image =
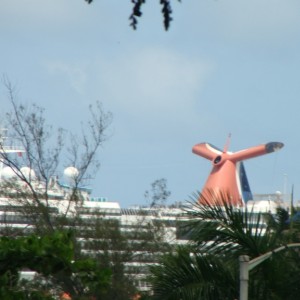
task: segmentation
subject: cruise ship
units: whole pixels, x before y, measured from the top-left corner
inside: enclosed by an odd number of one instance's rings
[[[188,242],[185,238],[181,238],[178,234],[178,221],[186,219],[181,203],[168,207],[138,207],[122,208],[119,202],[110,200],[105,197],[98,197],[92,196],[92,190],[85,187],[75,186],[74,177],[78,175],[78,170],[72,166],[65,169],[62,178],[53,176],[46,182],[39,179],[34,170],[24,166],[20,168],[7,166],[2,160],[0,170],[0,235],[11,236],[30,234],[39,231],[39,216],[43,217],[42,210],[46,208],[49,220],[55,222],[55,218],[64,216],[66,226],[74,226],[77,232],[77,241],[81,246],[81,254],[99,258],[105,251],[113,255],[113,252],[118,252],[119,256],[124,258],[124,269],[125,275],[131,278],[137,288],[141,291],[148,291],[150,287],[146,280],[149,265],[155,264],[163,250],[168,251],[177,244]],[[125,246],[121,249],[110,241],[116,233],[112,231],[120,232],[126,240]],[[24,151],[19,147],[7,147],[3,150],[10,155],[21,156]],[[32,278],[35,274],[29,271],[22,273],[22,278]],[[98,232],[97,227],[105,226],[106,233]],[[77,200],[74,201],[74,192]]]
[[[188,238],[181,232],[181,225],[188,220],[186,213],[186,203],[177,202],[169,207],[162,206],[158,207],[143,207],[139,206],[127,208],[122,208],[118,201],[111,201],[105,197],[98,197],[92,196],[92,190],[85,187],[75,186],[74,178],[78,176],[78,170],[71,165],[63,171],[63,179],[53,175],[46,183],[36,176],[35,171],[26,166],[17,168],[0,160],[0,234],[5,235],[12,234],[28,234],[35,231],[37,218],[31,211],[41,205],[46,207],[50,217],[62,216],[70,220],[76,219],[81,221],[73,224],[84,233],[78,237],[82,253],[90,256],[96,257],[104,251],[113,252],[118,250],[121,255],[126,250],[110,247],[107,243],[105,250],[101,246],[104,239],[111,239],[106,235],[96,237],[93,229],[99,221],[104,222],[113,228],[117,223],[117,228],[126,239],[130,247],[130,257],[124,258],[124,268],[126,274],[131,277],[140,291],[146,291],[150,288],[146,280],[149,265],[155,264],[162,251],[169,251],[177,245],[188,243]],[[233,202],[233,204],[255,212],[270,212],[275,214],[278,207],[284,205],[281,193],[277,193],[252,197],[244,168],[240,158],[249,158],[258,155],[270,153],[284,145],[280,143],[270,143],[234,156],[226,150],[222,151],[218,150],[209,144],[202,143],[193,147],[193,152],[213,161],[213,170],[206,184],[203,189],[202,194],[213,187],[219,189],[225,187],[227,193],[233,185],[233,196],[239,193],[238,198],[242,203]],[[22,156],[24,152],[21,147],[3,147],[0,152],[6,155]],[[228,164],[231,178],[230,185],[224,187],[224,181],[219,181],[228,169]],[[224,171],[221,166],[227,166]],[[199,198],[200,203],[204,200]],[[74,190],[76,194],[74,199]]]

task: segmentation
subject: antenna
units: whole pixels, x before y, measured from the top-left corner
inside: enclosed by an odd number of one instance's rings
[[[223,153],[226,153],[228,150],[231,138],[231,133],[229,133],[224,147]]]

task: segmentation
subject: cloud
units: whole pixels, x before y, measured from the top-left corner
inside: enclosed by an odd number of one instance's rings
[[[85,91],[87,79],[86,68],[88,67],[84,65],[80,65],[70,64],[65,62],[59,61],[49,61],[45,63],[46,70],[53,76],[55,76],[58,78],[62,77],[68,84],[73,89],[78,93],[82,94]]]
[[[32,32],[39,32],[42,30],[46,30],[46,32],[57,32],[57,30],[63,31],[72,28],[75,30],[80,26],[85,26],[85,22],[94,14],[100,15],[101,11],[92,8],[83,0],[78,1],[66,0],[65,1],[55,0],[46,1],[32,0],[21,1],[15,0],[1,0],[0,20],[0,24],[5,31],[9,30],[13,31],[22,29],[23,30],[29,30]]]
[[[193,110],[196,102],[200,100],[196,97],[202,89],[205,82],[210,76],[214,69],[214,63],[195,58],[183,56],[179,53],[170,49],[157,47],[155,48],[146,48],[137,52],[131,53],[126,57],[122,57],[108,63],[101,61],[99,64],[100,81],[104,83],[104,87],[115,105],[122,109],[131,115],[141,114],[145,117],[155,115],[155,118],[175,117],[181,113],[188,113]]]
[[[218,13],[224,12],[227,17],[225,20],[228,25],[227,29],[239,36],[246,35],[252,38],[264,38],[268,40],[280,39],[288,33],[294,33],[299,30],[297,24],[299,25],[299,14],[300,6],[299,2],[274,0],[270,1],[259,1],[226,1],[222,1],[221,8]]]
[[[66,32],[76,37],[82,31],[87,37],[92,32],[97,32],[97,36],[104,34],[110,35],[112,31],[121,28],[129,29],[129,22],[128,18],[132,5],[130,0],[122,1],[116,4],[115,1],[94,1],[90,5],[84,0],[47,0],[43,1],[37,0],[27,0],[23,1],[15,0],[1,0],[0,19],[0,31],[4,34],[17,34],[20,30],[31,34],[38,33],[43,37],[52,34],[54,38]]]
[[[222,37],[225,41],[230,40],[257,41],[263,44],[273,42],[281,43],[292,35],[299,34],[300,22],[299,16],[300,6],[300,2],[296,0],[257,0],[247,1],[225,0],[217,1],[193,2],[185,4],[182,8],[184,10],[183,15],[189,14],[186,25],[194,28],[195,22],[200,25],[195,29],[211,37]],[[182,9],[179,6],[178,10]]]

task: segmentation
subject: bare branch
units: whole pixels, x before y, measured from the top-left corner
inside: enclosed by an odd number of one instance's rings
[[[71,209],[75,212],[75,205],[83,200],[82,187],[86,180],[91,178],[91,169],[98,170],[99,162],[97,158],[97,152],[107,138],[106,132],[112,120],[111,113],[103,111],[101,104],[97,102],[96,107],[90,106],[90,119],[87,125],[82,124],[82,137],[70,133],[71,138],[69,145],[65,145],[65,130],[58,128],[56,132],[51,126],[47,124],[44,115],[44,109],[34,104],[25,106],[17,102],[15,89],[6,77],[3,82],[8,94],[8,99],[11,105],[11,111],[6,114],[5,122],[6,130],[0,130],[0,163],[2,167],[0,177],[0,193],[4,194],[9,198],[20,202],[24,207],[24,213],[30,213],[36,225],[43,222],[50,230],[54,230],[54,214],[64,217],[70,213]],[[60,167],[62,167],[62,157],[65,147],[69,156],[69,166],[74,167],[77,173],[71,187],[63,187],[56,178]],[[55,201],[55,195],[62,195],[63,201]],[[6,175],[2,172],[4,165],[7,169]],[[60,207],[53,212],[53,207]]]

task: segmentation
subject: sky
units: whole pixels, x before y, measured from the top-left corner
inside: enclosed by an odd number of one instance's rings
[[[293,184],[296,199],[300,199],[300,157],[298,152],[300,147],[300,2],[296,0],[254,0],[250,1],[232,0],[192,0],[172,1],[173,19],[169,31],[164,30],[159,1],[147,1],[142,10],[143,14],[135,31],[128,24],[132,5],[130,0],[94,0],[90,6],[83,0],[0,0],[0,73],[8,77],[18,87],[18,99],[24,103],[35,103],[44,108],[48,123],[71,130],[76,131],[81,120],[88,116],[88,105],[100,101],[105,109],[114,115],[109,137],[99,152],[100,168],[91,185],[93,196],[106,197],[111,201],[118,201],[122,207],[147,204],[144,194],[155,180],[165,178],[171,194],[169,203],[188,200],[194,192],[201,190],[212,167],[210,162],[192,153],[191,148],[198,143],[207,141],[222,149],[230,132],[231,136],[229,151],[236,151],[273,141],[283,142],[285,146],[281,151],[257,158],[245,161],[248,178],[253,193],[290,193]],[[4,87],[0,85],[0,101],[1,113],[10,108]]]

